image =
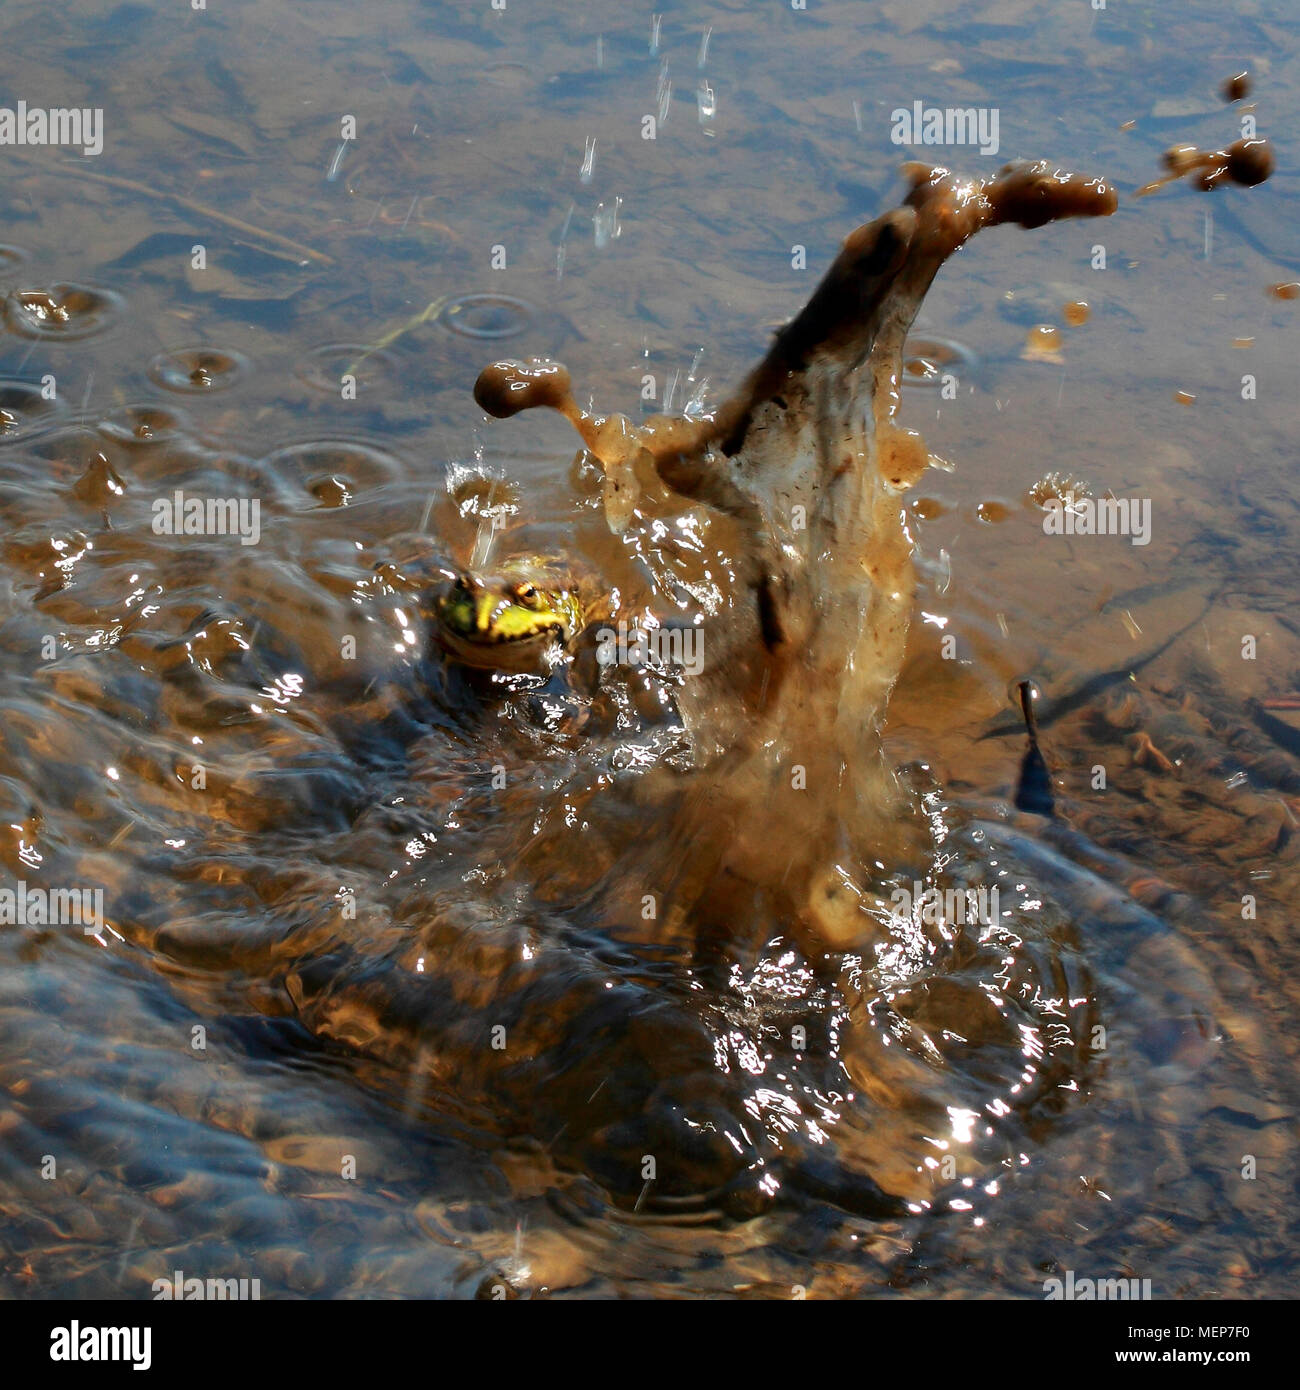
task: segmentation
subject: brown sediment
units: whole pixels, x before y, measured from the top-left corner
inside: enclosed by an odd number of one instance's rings
[[[1191,144],[1174,145],[1165,152],[1164,159],[1168,172],[1136,190],[1134,196],[1145,196],[1180,178],[1190,178],[1201,191],[1210,191],[1225,181],[1248,187],[1257,185],[1267,180],[1274,171],[1275,161],[1270,143],[1264,138],[1247,139],[1243,138],[1221,150],[1203,151]]]

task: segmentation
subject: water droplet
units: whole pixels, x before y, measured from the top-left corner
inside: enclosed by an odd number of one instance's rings
[[[1009,701],[1016,710],[1024,716],[1032,730],[1042,716],[1046,706],[1041,689],[1034,680],[1026,676],[1019,676],[1008,682],[1007,693]]]

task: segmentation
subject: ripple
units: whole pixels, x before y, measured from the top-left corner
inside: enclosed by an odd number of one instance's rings
[[[172,391],[194,394],[211,392],[229,388],[249,367],[248,360],[241,355],[208,348],[191,348],[178,350],[158,355],[149,364],[148,375],[155,384]]]
[[[262,467],[279,482],[294,490],[308,493],[320,507],[340,507],[350,505],[363,493],[375,490],[401,477],[406,471],[402,462],[394,456],[364,443],[344,440],[331,440],[292,445],[276,451],[262,460]]]
[[[489,81],[498,86],[517,90],[535,84],[535,71],[524,64],[511,61],[498,61],[487,64],[483,73]]]
[[[122,298],[112,293],[73,283],[58,283],[41,290],[13,291],[6,298],[4,306],[5,321],[11,330],[25,337],[69,340],[87,337],[106,328],[123,308]]]
[[[47,430],[55,424],[62,412],[61,401],[44,399],[40,386],[15,378],[0,378],[0,441],[5,443],[22,438],[29,438]]]
[[[118,408],[98,422],[97,428],[100,434],[118,443],[134,446],[141,446],[170,443],[188,434],[188,423],[182,414],[165,407],[139,403]]]
[[[23,262],[27,259],[27,253],[21,248],[7,244],[0,244],[0,272],[12,267]]]
[[[976,365],[975,355],[963,345],[952,339],[918,336],[907,339],[904,351],[902,380],[904,385],[929,388],[939,386],[944,373],[960,374]]]
[[[526,331],[533,321],[536,311],[532,305],[521,299],[495,293],[472,293],[453,300],[439,313],[439,321],[452,331],[467,337],[483,340],[499,340],[516,336]]]
[[[341,343],[322,346],[309,352],[296,369],[296,374],[304,383],[326,394],[337,396],[341,393],[343,375],[349,374],[355,377],[358,387],[374,384],[392,371],[394,364],[392,356],[382,349],[375,350],[366,345]]]

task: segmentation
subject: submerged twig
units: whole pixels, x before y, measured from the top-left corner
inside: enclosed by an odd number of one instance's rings
[[[448,303],[450,296],[443,295],[429,303],[426,308],[377,341],[349,365],[345,374],[354,374],[357,367],[376,353],[389,346],[399,338],[436,315]]]
[[[184,195],[153,188],[139,181],[121,176],[97,173],[78,165],[68,163],[48,165],[48,171],[70,177],[84,178],[161,201],[170,202],[184,209],[270,243],[287,249],[323,265],[334,265],[334,259],[326,254],[304,244],[198,202]]]

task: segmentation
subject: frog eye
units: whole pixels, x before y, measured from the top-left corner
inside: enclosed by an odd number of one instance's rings
[[[539,593],[535,585],[526,581],[517,585],[514,590],[515,597],[523,603],[531,607],[540,607]]]

